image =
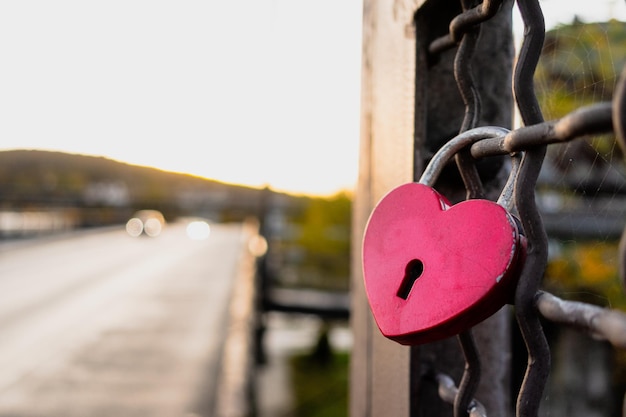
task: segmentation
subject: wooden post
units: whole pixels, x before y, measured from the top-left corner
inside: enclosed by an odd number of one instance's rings
[[[440,400],[434,385],[421,377],[427,363],[453,376],[458,384],[464,363],[455,338],[431,345],[409,348],[387,340],[381,335],[372,318],[363,288],[361,262],[361,245],[365,224],[373,207],[382,196],[398,185],[412,181],[419,175],[432,152],[457,133],[460,128],[464,107],[455,84],[452,65],[455,49],[446,52],[434,60],[426,54],[426,47],[431,40],[446,33],[451,18],[461,12],[457,0],[364,0],[360,172],[353,212],[352,325],[354,340],[351,370],[350,417],[389,416],[400,417],[452,415],[452,407]],[[483,25],[473,73],[483,98],[483,114],[481,124],[511,127],[512,105],[510,84],[513,55],[511,28],[511,2],[507,1],[497,18]],[[483,373],[482,383],[477,396],[487,407],[490,415],[511,415],[510,394],[510,348],[508,311],[504,310],[476,328],[475,334],[481,353]],[[497,162],[487,176],[492,189],[496,192],[505,177]],[[443,192],[455,194],[462,191],[461,184],[451,179],[442,184]]]

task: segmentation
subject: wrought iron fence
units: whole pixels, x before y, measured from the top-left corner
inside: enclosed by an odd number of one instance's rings
[[[465,105],[465,115],[458,137],[447,144],[448,152],[455,155],[457,165],[465,186],[467,199],[484,197],[483,185],[476,169],[476,160],[501,155],[514,155],[517,173],[510,189],[511,209],[519,220],[527,243],[526,260],[522,269],[514,300],[515,319],[523,337],[528,354],[525,376],[517,397],[516,416],[537,416],[551,366],[549,346],[542,325],[542,320],[570,326],[587,333],[596,339],[607,341],[617,348],[626,348],[626,314],[617,310],[603,308],[577,301],[564,300],[541,289],[548,256],[548,238],[535,199],[536,186],[548,145],[570,141],[592,134],[613,132],[621,148],[626,152],[626,68],[622,74],[612,101],[599,103],[580,108],[557,120],[546,122],[535,93],[533,78],[544,44],[545,28],[542,10],[537,0],[518,0],[517,5],[524,23],[524,37],[515,67],[513,83],[514,99],[524,126],[511,131],[501,129],[502,134],[493,134],[494,130],[479,126],[481,95],[473,80],[471,65],[482,23],[496,16],[503,4],[503,0],[484,0],[481,4],[468,0],[461,0],[462,12],[451,21],[449,33],[434,40],[428,47],[429,54],[436,55],[450,48],[457,47],[454,65],[455,78]],[[480,380],[480,358],[470,329],[458,335],[466,362],[465,371],[458,388],[449,376],[432,369],[428,374],[439,385],[440,398],[454,405],[454,416],[486,416],[488,412],[474,397]],[[626,232],[620,245],[619,266],[622,282],[626,282]]]

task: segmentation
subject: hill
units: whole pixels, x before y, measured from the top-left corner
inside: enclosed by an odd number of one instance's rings
[[[109,213],[112,221],[120,221],[134,210],[149,208],[161,210],[168,217],[196,215],[229,220],[237,220],[247,216],[259,215],[265,200],[276,193],[269,190],[233,185],[185,174],[163,171],[158,169],[121,163],[107,158],[37,150],[14,150],[0,152],[0,209],[8,210],[76,208],[91,211],[98,210]],[[296,204],[299,198],[281,195],[281,200],[290,201],[287,205]]]

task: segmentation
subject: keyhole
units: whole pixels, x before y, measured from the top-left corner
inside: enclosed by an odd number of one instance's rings
[[[422,261],[418,259],[410,260],[405,269],[405,276],[404,276],[399,289],[398,288],[397,296],[405,300],[407,299],[414,285],[417,280],[422,274],[424,270],[424,266]]]

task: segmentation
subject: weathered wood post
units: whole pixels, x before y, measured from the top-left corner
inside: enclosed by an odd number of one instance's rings
[[[462,11],[460,2],[452,0],[364,0],[360,172],[353,214],[352,326],[354,334],[354,345],[351,370],[350,417],[389,416],[400,417],[452,415],[452,407],[439,398],[435,384],[423,376],[427,367],[434,367],[454,377],[457,384],[465,364],[456,338],[433,344],[411,348],[399,345],[382,337],[372,318],[363,288],[360,251],[364,227],[372,208],[380,198],[394,187],[418,178],[430,156],[444,143],[459,132],[464,116],[464,104],[458,91],[453,69],[456,47],[434,56],[427,51],[428,45],[436,38],[446,34],[451,20]],[[478,124],[511,127],[512,114],[511,75],[514,54],[511,30],[511,1],[505,1],[498,15],[481,26],[481,33],[473,62],[473,76],[482,98],[482,115]],[[512,414],[510,395],[510,322],[507,308],[476,328],[475,333],[482,361],[482,378],[477,397],[486,407],[490,415],[503,416]],[[500,163],[492,163],[481,170],[494,192],[499,192],[503,177]],[[462,184],[453,176],[441,179],[440,190],[456,200],[463,191]]]

